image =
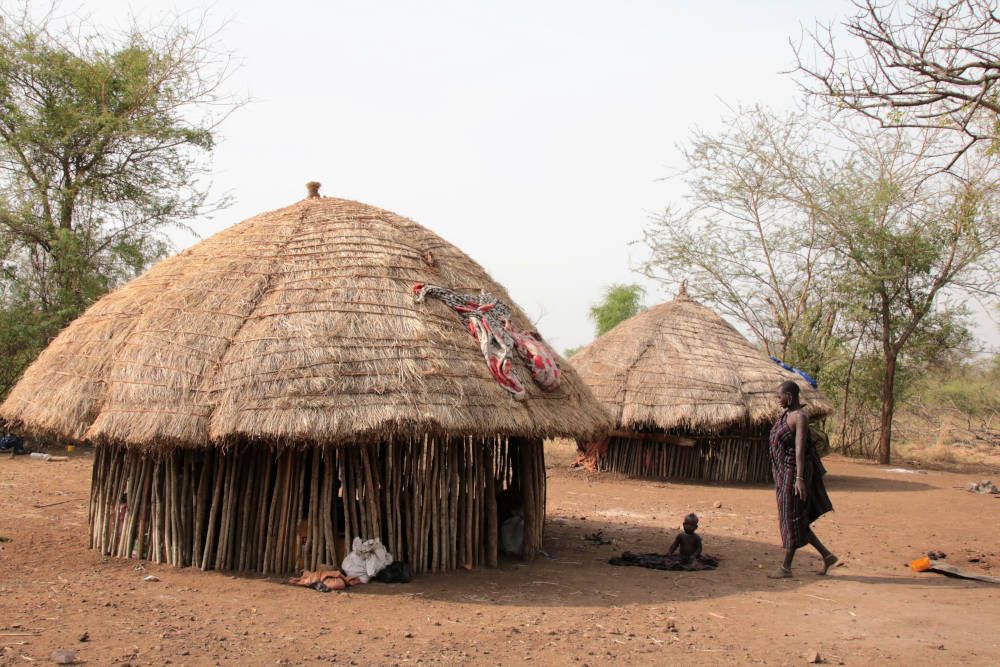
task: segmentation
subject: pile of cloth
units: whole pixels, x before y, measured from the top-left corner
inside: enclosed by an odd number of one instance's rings
[[[394,563],[392,554],[387,551],[378,538],[363,540],[359,537],[354,537],[352,548],[342,562],[340,568],[329,566],[322,566],[315,570],[305,570],[300,576],[289,580],[289,584],[308,587],[323,592],[334,590],[342,590],[348,587],[367,583],[391,565],[395,566],[392,570],[393,579],[400,576],[406,576],[409,581],[409,567],[401,563]]]

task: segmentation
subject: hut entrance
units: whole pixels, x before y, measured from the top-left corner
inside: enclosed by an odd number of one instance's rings
[[[155,455],[108,444],[97,448],[89,508],[90,546],[110,556],[131,557],[207,569],[285,573],[341,562],[355,537],[379,537],[396,558],[408,562],[416,573],[497,565],[499,527],[505,516],[498,515],[498,494],[504,499],[500,511],[524,514],[523,557],[532,558],[541,546],[545,503],[544,455],[541,440],[508,438],[427,438],[409,440],[397,439],[375,444],[305,449],[273,448],[248,442],[228,448],[180,449]]]
[[[768,448],[769,425],[764,424],[751,427],[736,428],[713,434],[677,429],[665,432],[615,431],[610,435],[606,455],[598,457],[596,464],[597,470],[618,472],[635,478],[654,479],[681,479],[711,481],[760,483],[772,481]]]

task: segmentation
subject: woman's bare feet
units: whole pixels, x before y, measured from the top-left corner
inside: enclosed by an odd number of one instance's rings
[[[771,579],[777,579],[790,578],[792,577],[792,573],[791,569],[783,566],[779,566],[778,569],[766,575]]]
[[[838,562],[838,557],[834,554],[831,553],[823,558],[823,566],[821,570],[816,573],[822,575],[826,575],[829,569]]]

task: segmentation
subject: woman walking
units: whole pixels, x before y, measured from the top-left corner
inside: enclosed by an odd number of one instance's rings
[[[820,516],[833,509],[822,479],[826,472],[814,447],[809,440],[808,418],[799,399],[799,386],[793,381],[786,381],[778,389],[778,400],[784,411],[770,431],[769,446],[773,477],[775,482],[780,536],[785,553],[783,564],[773,573],[768,575],[771,579],[792,577],[792,563],[796,551],[807,544],[812,545],[820,554],[824,564],[818,574],[825,574],[839,559],[821,543],[809,526]]]

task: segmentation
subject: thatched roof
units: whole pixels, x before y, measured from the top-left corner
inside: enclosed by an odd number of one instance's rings
[[[561,387],[550,394],[539,390],[523,367],[517,369],[528,391],[526,400],[516,401],[491,377],[477,342],[464,330],[462,320],[439,300],[414,303],[410,286],[423,281],[472,294],[484,289],[510,304],[515,327],[530,328],[530,322],[502,288],[472,259],[431,231],[391,212],[343,199],[311,197],[290,206],[245,220],[152,267],[149,271],[99,300],[60,334],[27,371],[0,408],[0,414],[31,430],[79,440],[106,441],[141,447],[172,446],[202,447],[236,438],[305,444],[348,444],[375,437],[438,435],[588,436],[611,426],[606,415],[565,360]]]
[[[825,415],[831,411],[830,403],[799,376],[778,366],[716,313],[690,299],[682,292],[677,299],[654,307],[621,323],[575,354],[570,361],[597,398],[611,410],[619,429],[668,429],[680,427],[709,431],[773,420],[781,413],[776,398],[777,387],[785,380],[798,380],[801,396],[813,415]]]

